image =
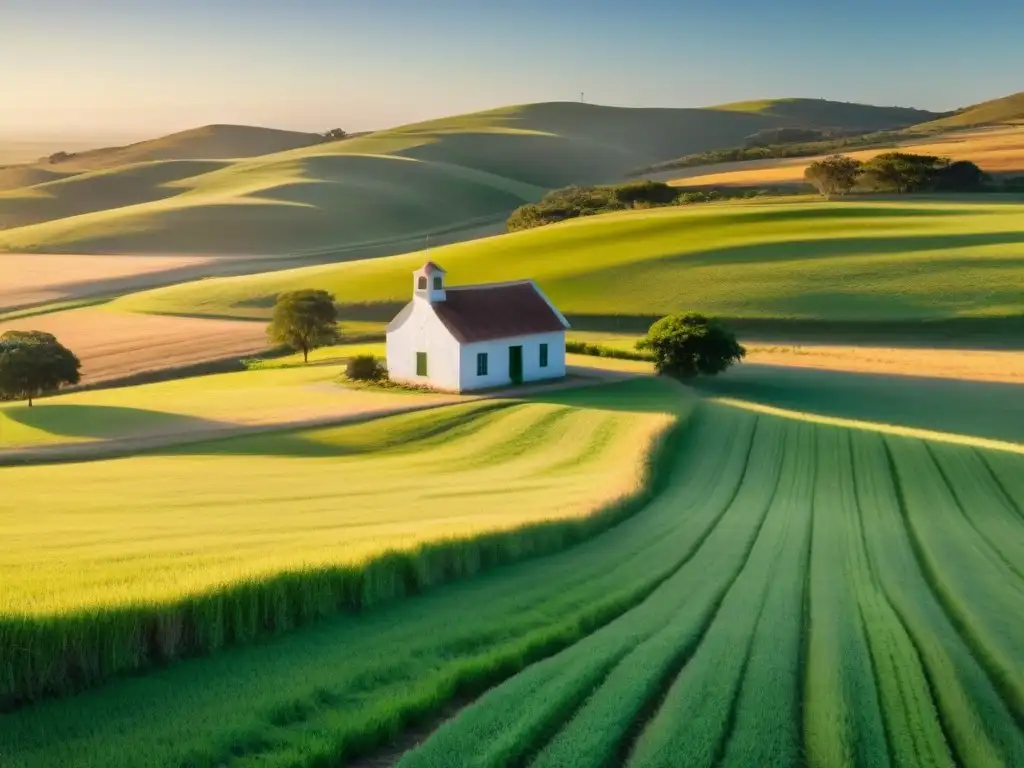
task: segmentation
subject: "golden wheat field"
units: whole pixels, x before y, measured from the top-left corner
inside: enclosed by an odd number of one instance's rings
[[[1024,173],[1024,126],[1018,125],[986,129],[979,129],[949,134],[934,140],[911,142],[900,145],[897,149],[914,153],[946,156],[956,160],[970,160],[989,173]],[[802,183],[804,168],[821,157],[788,158],[681,169],[660,175],[676,186],[733,185],[776,185]],[[895,151],[893,147],[844,152],[843,154],[865,161],[885,152]]]

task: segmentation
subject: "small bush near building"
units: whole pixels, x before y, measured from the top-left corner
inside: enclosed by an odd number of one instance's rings
[[[383,362],[371,355],[360,355],[350,359],[346,366],[346,376],[349,380],[367,382],[379,382],[387,379],[387,369]]]

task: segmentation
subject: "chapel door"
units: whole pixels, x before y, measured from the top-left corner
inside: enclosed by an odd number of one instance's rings
[[[523,377],[523,349],[521,345],[509,347],[509,373],[511,381],[516,384],[522,383]]]

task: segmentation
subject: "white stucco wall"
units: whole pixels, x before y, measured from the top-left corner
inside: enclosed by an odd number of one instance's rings
[[[414,302],[412,313],[399,328],[388,333],[386,339],[386,354],[389,376],[392,380],[415,384],[425,384],[443,390],[458,390],[460,386],[460,347],[458,343],[433,312],[427,302],[417,298]],[[428,361],[427,377],[416,376],[416,352],[426,352]]]
[[[565,331],[560,331],[468,344],[461,346],[461,391],[506,385],[510,383],[509,364],[509,346],[523,346],[523,382],[564,377],[565,373]],[[482,352],[488,353],[488,375],[477,377],[477,354]],[[540,347],[542,343],[548,343],[548,366],[542,369],[539,363]]]

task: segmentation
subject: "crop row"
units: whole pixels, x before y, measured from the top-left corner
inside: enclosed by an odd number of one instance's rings
[[[672,497],[677,504],[653,503],[605,533],[564,552],[499,569],[354,617],[342,616],[274,640],[175,665],[153,674],[120,680],[70,698],[47,701],[0,717],[0,763],[5,766],[72,765],[84,753],[98,766],[311,765],[336,762],[388,741],[408,723],[437,712],[459,694],[476,692],[581,639],[638,603],[680,568],[714,525],[713,510],[703,513],[702,522],[679,514],[679,505],[694,510],[708,494],[728,494],[727,485],[736,483],[749,450],[753,416],[737,420],[701,413],[669,444],[655,484],[658,499]]]
[[[444,766],[628,766],[635,768],[768,765],[855,766],[1024,766],[1024,710],[1020,708],[1024,646],[1021,642],[1024,588],[1018,572],[1024,528],[1019,506],[1020,457],[909,439],[761,417],[742,483],[696,554],[640,605],[572,647],[533,666],[483,696],[400,760],[401,768]]]

